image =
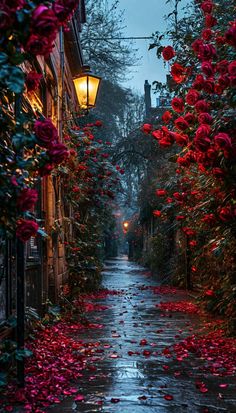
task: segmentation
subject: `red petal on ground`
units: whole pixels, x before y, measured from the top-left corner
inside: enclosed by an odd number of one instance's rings
[[[142,339],[139,344],[142,346],[145,345],[149,344],[148,343],[146,339]]]
[[[171,399],[172,401],[174,397],[172,395],[168,394],[167,394],[163,396],[165,400],[171,401]]]
[[[80,402],[84,400],[84,396],[80,394],[76,395],[78,396],[75,396],[74,400],[76,401],[80,401]]]
[[[147,350],[145,350],[144,349],[143,354],[145,357],[149,357],[151,354],[151,352]]]
[[[177,302],[162,302],[158,304],[156,304],[156,307],[163,311],[180,312],[194,314],[202,314],[202,310],[199,309],[197,305],[191,302],[185,301],[181,301]]]

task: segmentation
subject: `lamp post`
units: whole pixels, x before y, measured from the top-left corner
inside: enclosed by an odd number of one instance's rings
[[[87,111],[92,108],[95,107],[99,88],[101,80],[101,78],[92,74],[89,66],[83,66],[82,69],[82,73],[81,73],[73,79],[74,84],[77,97],[79,104],[81,108]]]

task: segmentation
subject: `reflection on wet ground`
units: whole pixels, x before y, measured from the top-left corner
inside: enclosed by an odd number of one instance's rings
[[[52,413],[66,412],[139,413],[166,413],[170,412],[187,413],[221,413],[225,412],[236,413],[236,383],[235,378],[229,377],[225,378],[209,375],[200,371],[199,367],[200,359],[193,356],[181,361],[174,361],[161,353],[163,349],[191,334],[199,325],[200,321],[198,316],[189,314],[175,313],[165,316],[154,306],[160,301],[182,300],[185,296],[184,292],[177,293],[174,297],[167,294],[162,296],[153,294],[151,290],[139,288],[145,286],[155,286],[159,283],[153,278],[141,267],[128,261],[125,257],[108,261],[104,270],[103,287],[112,290],[123,290],[121,295],[108,295],[105,299],[99,300],[99,304],[110,306],[104,311],[89,313],[89,321],[103,324],[103,328],[90,330],[83,334],[79,335],[78,339],[88,342],[96,343],[96,349],[81,379],[78,383],[79,391],[86,398],[81,403],[69,398],[59,405],[47,410]],[[207,393],[201,393],[196,388],[195,380],[204,380],[209,390]],[[218,385],[223,382],[228,383],[228,387],[223,390]]]

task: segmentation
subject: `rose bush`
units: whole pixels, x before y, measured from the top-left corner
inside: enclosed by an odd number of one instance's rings
[[[193,16],[178,26],[178,30],[191,26],[195,37],[188,37],[185,32],[180,33],[172,32],[175,55],[170,71],[175,87],[171,102],[172,110],[161,118],[168,127],[161,126],[157,130],[153,124],[150,132],[160,147],[169,149],[174,144],[181,146],[181,152],[176,149],[177,173],[177,181],[170,176],[165,188],[172,187],[171,183],[175,182],[177,191],[169,192],[163,200],[163,211],[166,211],[166,204],[172,205],[178,216],[184,216],[183,220],[177,220],[182,227],[183,223],[192,231],[184,234],[188,236],[188,246],[191,251],[192,276],[198,285],[202,284],[203,290],[210,286],[217,291],[217,299],[211,296],[213,310],[232,315],[236,315],[236,310],[232,302],[233,292],[232,288],[235,259],[236,216],[235,212],[236,196],[236,173],[235,169],[236,153],[236,132],[234,117],[236,103],[235,72],[236,22],[231,20],[235,9],[232,1],[216,4],[212,1],[200,1],[195,3]],[[160,47],[160,35],[157,41],[157,51]],[[168,219],[168,214],[164,213],[163,221]],[[202,22],[195,27],[193,23],[197,21]],[[174,211],[168,208],[169,217]]]
[[[25,114],[20,107],[21,96],[25,89],[30,93],[36,90],[39,86],[42,75],[32,69],[27,74],[23,73],[21,64],[25,63],[24,67],[29,67],[37,56],[48,56],[53,49],[55,39],[61,25],[65,25],[73,13],[78,2],[57,0],[53,1],[26,2],[25,0],[2,0],[1,4],[0,19],[0,34],[1,38],[0,55],[0,99],[1,103],[0,112],[2,127],[0,133],[1,140],[0,167],[0,200],[1,204],[0,219],[0,235],[4,238],[13,237],[17,227],[17,235],[24,243],[32,231],[33,236],[37,233],[38,224],[25,218],[29,211],[33,220],[33,210],[36,205],[38,197],[37,191],[33,189],[40,177],[49,174],[54,168],[67,159],[68,155],[67,149],[63,144],[58,142],[58,132],[50,119],[36,118],[33,114]],[[17,109],[14,113],[14,104]]]

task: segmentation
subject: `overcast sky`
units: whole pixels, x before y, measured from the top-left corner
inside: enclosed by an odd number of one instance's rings
[[[149,36],[156,31],[164,31],[166,27],[166,21],[164,20],[164,16],[174,9],[170,4],[166,5],[166,0],[119,0],[120,4],[120,9],[124,10],[125,23],[127,27],[125,30],[125,35],[130,36]],[[137,73],[133,73],[131,80],[123,85],[131,88],[143,94],[145,78],[151,83],[155,80],[165,82],[166,76],[166,71],[164,68],[163,63],[156,58],[155,49],[148,51],[149,40],[139,40],[135,42],[135,46],[139,49],[139,55],[143,57],[139,66],[134,69]]]

